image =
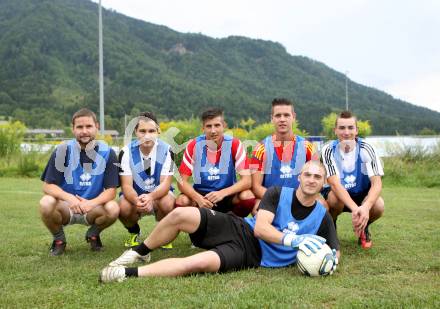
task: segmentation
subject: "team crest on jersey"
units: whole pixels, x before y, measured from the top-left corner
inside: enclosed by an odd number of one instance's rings
[[[286,229],[283,230],[283,234],[284,233],[296,234],[299,229],[299,225],[295,222],[291,221],[293,222],[289,222]]]
[[[147,178],[144,182],[145,186],[145,190],[150,190],[154,189],[155,186],[154,182],[154,178]]]
[[[292,168],[288,165],[282,165],[280,169],[281,174],[280,177],[282,179],[288,178],[292,178],[293,176],[293,172]]]
[[[80,179],[81,181],[79,183],[80,186],[91,186],[91,181],[90,181],[92,177],[90,173],[82,173],[84,174],[80,175]]]
[[[344,178],[345,185],[344,183],[344,186],[347,190],[348,189],[354,188],[356,185],[356,176],[355,176],[352,174],[348,175]]]
[[[220,170],[220,169],[216,167],[212,167],[208,169],[209,177],[208,175],[208,180],[212,181],[220,179],[220,174],[219,176]]]

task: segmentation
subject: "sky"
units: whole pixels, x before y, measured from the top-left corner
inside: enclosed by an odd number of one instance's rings
[[[424,106],[440,112],[440,0],[434,0],[298,0],[209,0],[101,0],[103,7],[113,9],[125,15],[168,27],[179,32],[201,33],[214,38],[222,38],[235,35],[278,42],[284,46],[289,54],[305,56],[324,63],[328,66],[348,76],[349,80],[385,91],[395,97],[419,106]]]

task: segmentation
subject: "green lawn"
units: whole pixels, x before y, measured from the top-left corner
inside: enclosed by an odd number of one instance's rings
[[[338,222],[339,233],[342,251],[341,263],[335,275],[327,278],[309,278],[301,276],[295,267],[284,269],[258,269],[218,275],[201,275],[178,278],[136,279],[119,284],[102,285],[98,283],[98,273],[107,263],[121,254],[123,250],[122,244],[126,235],[121,223],[117,223],[101,234],[106,251],[92,254],[84,240],[85,226],[74,226],[66,229],[68,247],[65,256],[55,258],[47,256],[51,238],[39,218],[37,202],[41,196],[41,183],[36,179],[22,179],[0,178],[0,191],[2,196],[0,221],[2,240],[0,255],[1,261],[0,308],[58,308],[62,306],[70,308],[83,307],[169,307],[217,307],[336,308],[371,307],[378,308],[440,308],[440,189],[411,188],[395,187],[385,189],[383,194],[386,202],[385,217],[371,227],[374,239],[374,248],[367,252],[360,250],[351,231],[349,216],[345,213]],[[182,234],[174,243],[175,249],[168,251],[159,250],[153,253],[153,260],[171,256],[184,256],[198,251],[190,248],[189,238]],[[153,219],[141,220],[141,227],[145,233],[154,225]]]

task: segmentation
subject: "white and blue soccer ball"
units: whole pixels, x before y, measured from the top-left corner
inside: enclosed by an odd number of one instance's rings
[[[302,274],[313,277],[318,276],[323,276],[330,275],[332,272],[333,266],[335,262],[335,257],[330,247],[326,244],[324,244],[321,249],[317,250],[317,252],[307,255],[303,250],[298,250],[297,257],[297,264],[298,268]]]

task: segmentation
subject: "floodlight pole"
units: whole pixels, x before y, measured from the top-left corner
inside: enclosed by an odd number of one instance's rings
[[[102,28],[102,17],[101,0],[99,0],[99,79],[100,101],[100,109],[99,107],[100,113],[99,111],[100,117],[100,128],[101,134],[104,134],[105,127],[104,116],[104,92],[103,71],[103,49]]]
[[[348,75],[349,71],[346,71],[345,74],[345,91],[346,107],[347,112],[348,110]]]

